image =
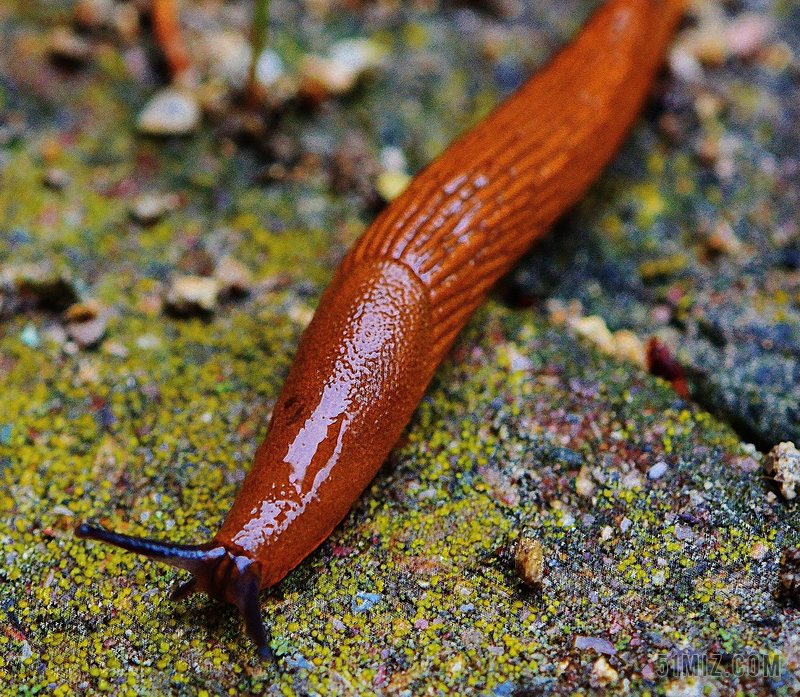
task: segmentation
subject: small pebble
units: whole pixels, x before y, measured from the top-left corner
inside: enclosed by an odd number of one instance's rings
[[[712,252],[731,255],[735,255],[742,251],[742,243],[736,235],[731,225],[726,221],[720,221],[715,227],[713,231],[706,241],[707,248]]]
[[[51,323],[44,331],[45,338],[49,341],[61,346],[63,346],[68,340],[68,335],[66,329],[60,324]]]
[[[242,264],[229,256],[225,256],[219,263],[214,271],[214,276],[219,282],[221,287],[221,291],[227,293],[235,295],[243,295],[249,292],[253,284],[251,272]]]
[[[185,92],[172,88],[166,88],[155,94],[147,103],[137,119],[137,127],[139,131],[148,135],[159,136],[184,135],[195,131],[200,124],[201,116],[200,108],[195,98]]]
[[[144,225],[148,225],[153,224],[178,207],[180,203],[180,198],[174,194],[142,194],[134,199],[131,204],[130,212],[132,217],[138,222]]]
[[[568,320],[569,326],[578,334],[587,339],[605,353],[612,354],[614,350],[614,340],[612,335],[602,318],[593,314],[592,316],[580,317]]]
[[[557,298],[549,298],[546,302],[546,308],[548,312],[550,321],[555,324],[563,324],[580,318],[583,313],[583,308],[579,300],[576,299],[566,302]]]
[[[647,475],[649,479],[653,480],[661,478],[666,472],[668,468],[667,464],[663,461],[658,461],[650,468]]]
[[[619,680],[619,672],[612,668],[602,655],[594,664],[591,673],[590,682],[593,687],[603,687],[614,684]]]
[[[124,359],[128,357],[129,351],[125,346],[115,341],[105,341],[102,346],[102,351],[107,354],[113,356]]]
[[[45,264],[25,264],[17,266],[6,267],[0,274],[0,287],[5,287],[21,295],[34,298],[39,306],[45,309],[59,312],[64,310],[78,300],[78,293],[67,273],[60,273]]]
[[[543,574],[543,550],[540,541],[525,536],[521,536],[518,541],[515,554],[515,567],[517,575],[523,583],[530,587],[535,587],[542,582]]]
[[[619,330],[613,333],[613,354],[616,358],[629,361],[643,368],[647,368],[647,357],[645,347],[641,341],[633,332],[626,330]]]
[[[704,74],[702,66],[692,53],[685,46],[677,45],[670,51],[668,59],[669,67],[673,75],[686,82],[692,83],[702,81]]]
[[[361,38],[341,40],[334,45],[330,52],[331,60],[339,65],[352,71],[357,76],[370,69],[377,67],[382,63],[385,56],[385,50],[378,44],[370,39]]]
[[[58,27],[53,32],[50,38],[49,49],[53,58],[64,61],[76,66],[88,62],[92,54],[92,48],[90,43],[77,35],[67,27]]]
[[[56,191],[61,191],[69,185],[71,179],[68,173],[63,169],[55,167],[51,167],[46,170],[43,178],[43,182],[47,187]]]
[[[209,71],[211,75],[220,79],[229,87],[237,90],[243,88],[247,80],[252,52],[246,36],[239,32],[229,30],[210,33],[205,42],[205,49],[207,53],[210,65]]]
[[[221,284],[217,279],[194,276],[180,276],[175,279],[167,292],[165,300],[168,309],[174,313],[184,316],[196,315],[213,312],[216,306]]]
[[[650,320],[657,325],[666,325],[670,323],[673,315],[673,309],[668,305],[664,304],[660,304],[653,307],[650,312]]]
[[[287,310],[287,314],[290,319],[301,327],[307,327],[313,318],[314,312],[311,308],[301,303],[297,303],[291,305]]]
[[[781,484],[781,493],[788,500],[794,499],[797,495],[795,488],[800,486],[800,451],[795,446],[793,442],[788,441],[780,443],[771,449],[765,457],[763,462],[765,474]]]
[[[385,146],[380,152],[379,156],[381,167],[386,171],[391,172],[406,173],[407,169],[407,163],[405,155],[400,148],[393,146]]]
[[[750,552],[750,558],[759,561],[765,558],[769,551],[769,548],[763,543],[757,540],[752,546]]]
[[[405,173],[393,171],[382,171],[378,176],[375,185],[377,192],[386,203],[390,202],[397,198],[406,189],[412,178],[411,176]]]
[[[751,57],[761,49],[773,35],[775,28],[773,20],[766,15],[749,12],[739,15],[730,21],[726,27],[725,38],[727,51],[732,55],[743,58]]]
[[[148,350],[158,348],[161,344],[161,339],[153,335],[147,334],[149,335],[143,335],[137,338],[136,343],[137,347],[144,350]]]
[[[105,334],[108,316],[108,312],[95,300],[82,303],[76,303],[69,307],[65,313],[64,318],[67,323],[67,331],[70,337],[79,347],[84,349],[98,344]]]
[[[611,655],[615,655],[617,651],[613,644],[608,640],[603,638],[588,636],[576,635],[574,639],[574,647],[579,650],[587,650],[591,649],[601,654]]]
[[[575,482],[575,489],[578,494],[587,498],[592,496],[595,492],[595,486],[592,480],[591,473],[587,467],[582,467]]]
[[[377,593],[371,593],[360,591],[354,595],[351,605],[353,613],[359,613],[373,608],[381,599],[381,595]]]
[[[530,358],[520,351],[517,347],[512,344],[507,344],[501,348],[505,349],[505,353],[509,366],[512,371],[528,371],[532,369],[534,365]]]
[[[272,88],[285,74],[284,64],[279,55],[270,49],[266,49],[260,55],[256,65],[256,79],[266,88]]]
[[[25,326],[20,335],[20,341],[31,348],[36,348],[40,345],[40,341],[37,329],[32,323]]]
[[[625,475],[619,483],[626,489],[632,489],[641,488],[643,484],[643,480],[641,474],[637,470],[633,469]]]
[[[329,96],[340,96],[351,91],[362,74],[380,65],[384,56],[383,48],[369,39],[348,39],[336,43],[332,48],[328,57],[309,55],[305,56],[300,67],[301,81],[300,90],[307,97],[317,100],[321,100]]]
[[[309,55],[304,57],[300,67],[301,81],[299,88],[302,95],[314,101],[322,101],[328,97],[346,94],[354,87],[357,76],[349,69],[320,56]]]

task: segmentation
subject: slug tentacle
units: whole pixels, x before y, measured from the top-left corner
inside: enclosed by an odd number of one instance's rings
[[[259,601],[259,597],[261,582],[258,575],[246,572],[239,579],[239,592],[236,604],[244,621],[245,633],[255,643],[258,656],[264,661],[274,661],[274,655],[269,645],[271,637],[264,624]]]
[[[149,558],[192,573],[193,577],[175,588],[170,595],[171,600],[181,600],[198,591],[203,591],[216,600],[236,605],[242,616],[247,634],[256,644],[259,656],[266,661],[273,657],[269,645],[270,636],[264,625],[260,610],[259,597],[261,586],[261,564],[249,557],[235,553],[216,541],[195,545],[180,544],[133,536],[114,532],[101,527],[82,524],[75,528],[75,536],[111,544],[126,550],[141,554]]]
[[[74,530],[77,537],[95,540],[111,544],[126,550],[141,554],[153,560],[161,561],[171,566],[195,573],[200,571],[203,566],[208,564],[208,560],[220,557],[225,554],[224,548],[213,543],[194,545],[179,544],[128,535],[114,532],[99,526],[91,526],[87,524],[81,524]]]

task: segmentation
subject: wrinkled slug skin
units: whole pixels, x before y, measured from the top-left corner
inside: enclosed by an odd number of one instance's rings
[[[276,403],[266,437],[227,517],[211,543],[188,545],[138,538],[84,523],[75,529],[78,536],[110,543],[191,572],[194,577],[172,592],[176,600],[199,590],[239,608],[247,631],[264,659],[270,655],[269,635],[261,616],[258,591],[279,581],[330,534],[377,472],[416,408],[433,374],[457,334],[494,282],[579,198],[616,151],[641,106],[682,8],[682,0],[611,0],[600,8],[575,40],[479,126],[465,135],[414,179],[406,191],[376,219],[341,262],[301,340],[293,365]]]
[[[241,490],[215,541],[237,554],[260,560],[262,588],[274,584],[329,535],[376,473],[409,420],[435,370],[462,326],[496,280],[579,198],[616,151],[643,103],[681,9],[681,1],[613,0],[599,9],[574,41],[478,127],[466,134],[414,179],[406,191],[378,217],[342,261],[300,343],[292,368],[274,409],[269,429]]]

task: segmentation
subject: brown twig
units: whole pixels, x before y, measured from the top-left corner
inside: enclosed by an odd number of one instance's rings
[[[170,74],[171,82],[180,84],[186,81],[191,72],[192,62],[182,35],[179,21],[178,0],[152,0],[151,11],[151,20],[156,40],[166,60]]]

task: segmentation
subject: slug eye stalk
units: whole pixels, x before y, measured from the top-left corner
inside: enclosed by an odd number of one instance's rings
[[[274,656],[269,646],[270,636],[264,625],[259,602],[261,583],[260,565],[247,557],[234,554],[222,545],[215,542],[193,545],[179,544],[121,534],[96,526],[81,524],[75,528],[75,535],[79,538],[104,542],[189,572],[193,575],[191,579],[177,586],[170,595],[171,600],[181,600],[196,592],[204,592],[214,599],[236,605],[243,619],[246,633],[256,644],[258,656],[265,661],[274,661]]]

